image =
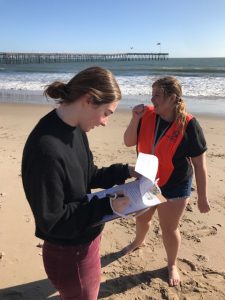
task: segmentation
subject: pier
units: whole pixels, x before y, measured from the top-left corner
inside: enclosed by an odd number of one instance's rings
[[[0,52],[0,64],[22,64],[45,63],[56,63],[79,62],[93,62],[97,61],[101,62],[122,61],[141,61],[160,60],[164,60],[168,59],[169,53],[123,53],[101,54],[75,53],[28,53]]]

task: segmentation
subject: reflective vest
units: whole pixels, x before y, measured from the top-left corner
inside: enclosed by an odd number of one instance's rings
[[[174,169],[173,161],[173,157],[183,137],[185,130],[181,130],[175,122],[173,122],[169,129],[166,132],[157,142],[153,151],[153,147],[156,131],[155,133],[156,119],[156,115],[152,106],[149,106],[142,119],[138,140],[137,151],[143,153],[156,155],[159,161],[159,165],[158,169],[157,178],[159,178],[158,185],[163,187],[167,182],[171,175]],[[188,114],[186,126],[193,116]]]

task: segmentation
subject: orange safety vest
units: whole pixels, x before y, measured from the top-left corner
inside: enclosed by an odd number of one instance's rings
[[[172,160],[175,153],[182,139],[184,134],[184,129],[183,131],[179,129],[177,124],[174,122],[163,136],[158,140],[154,150],[152,149],[154,142],[155,134],[158,134],[155,131],[156,115],[152,106],[149,106],[142,119],[138,140],[138,152],[149,154],[153,154],[157,156],[159,163],[158,169],[157,178],[159,178],[158,185],[161,186],[165,185],[170,177],[174,169],[173,161]],[[187,118],[187,124],[194,117],[188,113]]]

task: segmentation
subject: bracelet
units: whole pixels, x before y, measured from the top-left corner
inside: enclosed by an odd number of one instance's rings
[[[111,199],[109,200],[116,200],[118,196],[115,192],[114,194],[107,194],[105,195]]]

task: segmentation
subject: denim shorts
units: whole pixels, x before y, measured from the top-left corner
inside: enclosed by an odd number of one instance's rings
[[[182,199],[190,197],[191,193],[192,181],[192,176],[189,177],[189,178],[177,186],[173,188],[169,187],[170,188],[164,187],[166,188],[161,188],[162,195],[168,200],[170,199],[179,200],[179,199],[182,200]]]

